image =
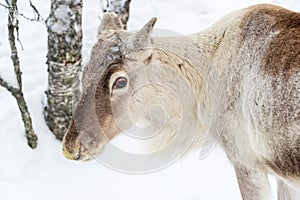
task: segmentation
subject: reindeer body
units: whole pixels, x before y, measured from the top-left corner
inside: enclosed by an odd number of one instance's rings
[[[248,200],[264,200],[271,199],[269,185],[267,177],[268,173],[275,174],[278,179],[278,195],[280,200],[287,199],[298,199],[300,186],[300,14],[276,6],[266,5],[257,5],[231,13],[205,31],[184,37],[172,37],[152,38],[151,43],[152,50],[139,52],[127,58],[126,66],[137,66],[135,58],[140,58],[145,65],[154,64],[162,66],[170,72],[166,80],[172,81],[172,74],[178,73],[188,82],[194,93],[196,101],[187,102],[191,118],[198,123],[196,131],[197,135],[193,144],[194,148],[200,148],[209,133],[222,146],[235,168],[243,199]],[[72,125],[64,138],[64,152],[67,158],[74,158],[74,154],[79,152],[83,153],[79,146],[80,134]],[[132,37],[123,31],[119,32],[115,31],[121,41],[131,41]],[[148,30],[140,33],[139,39],[141,39],[151,31],[155,21],[145,26]],[[104,58],[95,58],[92,54],[90,64],[95,63]],[[144,101],[145,96],[135,97],[137,102]],[[107,23],[100,28],[100,34],[105,35],[103,27],[108,27]],[[138,44],[128,42],[124,45],[128,48]],[[111,128],[113,124],[107,122],[107,116],[104,127]],[[97,153],[104,146],[103,141],[94,152]],[[95,69],[90,65],[85,73],[88,74]],[[101,47],[94,46],[95,52],[100,51]],[[83,101],[79,101],[79,107],[84,106]],[[108,142],[113,136],[109,136],[104,140]],[[83,83],[88,87],[89,83]],[[82,99],[86,99],[83,94]],[[143,107],[134,109],[139,110]],[[156,93],[152,91],[152,95]]]
[[[224,112],[219,122],[221,135],[218,141],[223,147],[236,170],[243,198],[248,199],[270,199],[268,188],[267,173],[275,173],[278,177],[280,199],[295,199],[299,198],[292,187],[296,186],[299,190],[300,176],[300,117],[299,113],[300,105],[300,87],[299,83],[300,75],[300,14],[291,12],[275,6],[261,5],[246,9],[239,22],[238,17],[227,28],[216,52],[214,64],[220,69],[221,81],[225,90],[224,101],[220,104],[224,105]],[[290,186],[283,186],[290,183]]]

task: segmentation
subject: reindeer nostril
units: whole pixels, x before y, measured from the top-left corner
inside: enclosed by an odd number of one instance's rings
[[[74,160],[79,160],[80,159],[80,155],[78,154],[74,156]]]

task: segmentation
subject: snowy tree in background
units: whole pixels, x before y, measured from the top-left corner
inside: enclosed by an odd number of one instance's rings
[[[81,52],[82,44],[82,0],[76,0],[72,1],[68,0],[51,0],[51,10],[47,20],[48,36],[48,52],[47,56],[48,72],[48,79],[47,104],[45,108],[45,115],[47,123],[50,129],[56,137],[61,140],[62,139],[71,119],[73,102],[74,104],[77,100],[80,92],[79,89],[79,72],[81,69],[81,64],[82,56]]]
[[[9,9],[8,16],[8,37],[10,46],[11,54],[11,60],[12,60],[17,81],[17,87],[13,87],[0,76],[0,85],[8,90],[12,95],[16,99],[19,110],[20,110],[25,129],[26,136],[27,138],[28,144],[31,148],[35,148],[37,145],[37,137],[34,132],[32,125],[32,121],[30,115],[22,90],[23,89],[22,84],[22,73],[20,67],[20,62],[16,45],[16,40],[19,40],[18,34],[19,26],[18,27],[19,22],[16,16],[18,12],[17,4],[17,0],[6,0],[7,6],[4,6]]]

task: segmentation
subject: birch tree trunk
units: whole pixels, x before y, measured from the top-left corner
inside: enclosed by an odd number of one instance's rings
[[[82,57],[81,53],[82,43],[82,0],[51,0],[51,10],[46,23],[48,30],[48,52],[47,56],[48,72],[49,73],[48,78],[47,103],[45,110],[45,118],[50,129],[56,137],[58,139],[62,140],[71,120],[73,103],[77,101],[79,97],[79,72],[81,69],[81,61]]]
[[[15,33],[18,39],[18,29],[19,29],[18,25],[19,23],[17,17],[16,19],[16,14],[18,10],[17,5],[17,0],[6,0],[7,6],[9,8],[8,21],[8,36],[11,52],[11,59],[13,63],[15,75],[17,80],[18,88],[13,87],[0,76],[0,85],[8,90],[13,96],[16,100],[21,114],[25,129],[26,136],[28,144],[31,148],[35,148],[37,145],[37,137],[34,132],[30,115],[22,90],[22,73],[20,67],[20,63],[18,55],[18,51],[16,45],[16,40]]]

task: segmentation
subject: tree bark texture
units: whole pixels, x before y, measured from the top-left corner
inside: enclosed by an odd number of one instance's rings
[[[77,102],[80,93],[79,86],[79,72],[81,69],[81,62],[82,56],[81,52],[82,44],[82,0],[76,0],[72,1],[68,0],[51,0],[51,10],[48,18],[46,22],[48,30],[48,55],[47,53],[48,76],[47,104],[45,108],[45,118],[50,129],[56,137],[58,139],[62,140],[65,133],[69,126],[72,115],[72,110],[73,104]]]
[[[12,0],[10,1],[6,0],[6,2],[9,8],[8,21],[8,36],[11,52],[11,59],[13,63],[15,75],[17,80],[18,88],[15,88],[11,86],[1,77],[0,78],[0,85],[8,90],[15,98],[17,102],[19,110],[20,110],[25,129],[25,132],[28,144],[31,148],[36,148],[37,144],[37,139],[38,139],[34,132],[32,124],[32,122],[28,108],[26,103],[24,97],[22,90],[22,73],[20,67],[20,63],[16,46],[16,42],[15,33],[19,34],[18,33],[18,21],[15,15],[16,15],[17,11],[18,11],[17,6],[17,0]]]

